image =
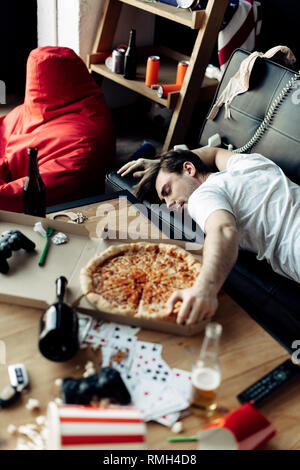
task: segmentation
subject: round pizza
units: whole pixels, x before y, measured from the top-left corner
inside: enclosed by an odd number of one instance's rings
[[[170,317],[166,307],[166,303],[173,292],[179,289],[187,288],[192,286],[201,269],[200,261],[183,249],[175,245],[161,243],[157,244],[143,242],[126,244],[113,245],[100,254],[96,255],[80,273],[80,281],[82,290],[88,301],[101,311],[120,314],[149,319],[158,319]],[[180,301],[175,306],[175,313],[179,311]]]

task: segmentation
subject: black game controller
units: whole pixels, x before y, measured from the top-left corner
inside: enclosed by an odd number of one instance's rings
[[[101,368],[98,373],[87,378],[80,379],[68,378],[64,379],[61,388],[61,392],[64,403],[69,404],[87,405],[91,402],[94,396],[97,396],[99,399],[104,398],[110,398],[122,405],[128,405],[131,401],[131,397],[118,371],[109,367]]]
[[[35,249],[35,243],[30,240],[21,232],[17,230],[12,230],[7,232],[3,233],[0,239],[0,273],[6,274],[9,270],[9,266],[6,258],[10,258],[12,255],[12,251],[16,251],[20,249],[24,249],[25,251],[30,252]]]

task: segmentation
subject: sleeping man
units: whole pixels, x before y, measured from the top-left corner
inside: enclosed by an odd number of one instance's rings
[[[167,303],[171,314],[177,301],[181,299],[182,303],[177,319],[178,323],[193,324],[200,321],[210,319],[214,314],[218,305],[217,295],[237,259],[239,247],[256,253],[259,260],[266,259],[274,271],[288,278],[300,283],[300,187],[288,179],[280,168],[272,161],[258,154],[238,154],[219,148],[204,148],[191,151],[181,150],[163,153],[158,160],[141,159],[127,163],[117,172],[123,176],[131,173],[137,177],[143,176],[136,188],[137,197],[142,200],[147,199],[153,202],[165,202],[169,208],[180,210],[186,209],[206,235],[203,248],[203,265],[200,275],[192,287],[174,292]]]

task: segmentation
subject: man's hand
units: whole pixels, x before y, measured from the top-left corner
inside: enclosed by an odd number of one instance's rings
[[[167,303],[167,307],[170,314],[171,314],[177,301],[181,300],[182,304],[177,317],[177,323],[181,324],[185,323],[189,325],[204,321],[210,320],[216,312],[218,306],[218,302],[216,294],[198,286],[193,286],[190,288],[176,291],[172,294]]]
[[[123,177],[133,172],[133,177],[141,177],[144,175],[148,168],[149,168],[159,160],[155,160],[140,158],[138,160],[134,160],[127,163],[120,168],[117,172],[119,174]],[[140,170],[141,171],[136,171],[136,170]]]

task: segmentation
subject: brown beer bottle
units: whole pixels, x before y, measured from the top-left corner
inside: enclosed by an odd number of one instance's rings
[[[28,148],[27,152],[28,154],[28,175],[26,179],[23,187],[24,203],[24,213],[35,216],[45,217],[46,213],[46,201],[45,186],[39,172],[37,157],[37,148]]]

